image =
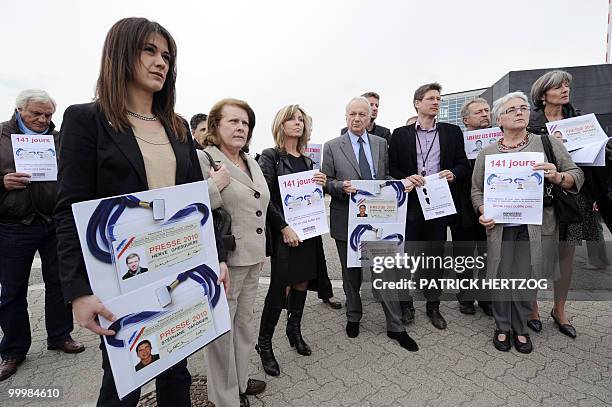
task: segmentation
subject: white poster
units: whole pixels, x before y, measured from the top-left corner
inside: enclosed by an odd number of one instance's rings
[[[30,181],[57,181],[57,155],[53,135],[34,135],[12,134],[11,137],[15,166],[16,172],[31,174]]]
[[[544,162],[544,154],[539,152],[524,152],[522,153],[512,153],[487,155],[485,165],[484,200],[484,217],[488,219],[494,219],[496,223],[531,224],[542,225],[544,176],[542,170],[534,171],[533,165]]]
[[[278,181],[285,220],[302,240],[321,235],[329,232],[329,227],[327,221],[323,191],[323,187],[315,183],[313,180],[314,175],[320,171],[317,170],[305,171],[278,177]]]
[[[408,194],[406,194],[403,182],[394,180],[354,180],[350,182],[357,192],[351,195],[349,200],[348,229],[349,241],[347,245],[347,267],[361,267],[362,254],[361,249],[364,242],[369,241],[393,241],[397,243],[399,250],[403,251]]]
[[[321,169],[322,149],[322,144],[308,143],[306,149],[305,147],[304,155],[310,158],[313,162],[313,169]]]
[[[89,279],[93,292],[116,317],[116,322],[99,317],[102,327],[116,331],[116,336],[104,336],[118,394],[122,398],[231,329],[229,310],[223,287],[216,284],[219,273],[219,267],[207,186],[206,181],[74,204],[73,211]]]
[[[608,137],[601,127],[595,115],[593,113],[585,115],[561,120],[553,122],[546,123],[547,130],[551,136],[561,138],[567,150],[571,151],[608,140]]]
[[[485,147],[490,144],[496,143],[497,141],[502,135],[501,129],[497,127],[483,129],[463,132],[464,138],[464,145],[466,154],[468,159],[476,159],[480,151]]]
[[[456,210],[447,179],[445,178],[440,178],[438,174],[435,174],[425,177],[425,185],[422,187],[416,187],[417,194],[425,220],[429,220],[455,214]]]

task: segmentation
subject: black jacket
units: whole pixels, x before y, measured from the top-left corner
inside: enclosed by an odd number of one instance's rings
[[[276,148],[269,148],[262,151],[258,161],[267,182],[270,193],[270,202],[268,213],[270,219],[277,218],[283,221],[269,229],[268,237],[272,251],[271,256],[271,283],[267,301],[271,301],[276,306],[283,306],[285,297],[285,277],[290,273],[289,266],[290,247],[283,242],[280,230],[287,225],[284,215],[278,181],[278,177],[295,173],[291,166],[286,152]],[[317,279],[309,282],[308,289],[319,292],[319,298],[329,298],[333,297],[331,284],[328,276],[322,238],[318,236],[313,238],[316,243],[316,249]],[[312,171],[313,163],[310,158],[304,157],[307,167]],[[274,215],[270,216],[272,210]]]
[[[23,134],[18,126],[15,112],[9,121],[1,123],[0,146],[0,223],[29,225],[34,221],[41,221],[45,223],[51,223],[56,200],[56,181],[43,181],[31,182],[27,188],[23,189],[5,190],[3,178],[6,174],[15,172],[15,165],[12,146],[11,134]],[[47,134],[53,135],[57,153],[60,137],[58,132],[54,130],[55,125],[51,123]]]
[[[390,143],[392,135],[390,129],[380,125],[377,125],[375,122],[372,129],[372,131],[368,131],[368,134],[372,134],[383,138],[386,140],[388,145],[390,145]],[[349,128],[345,127],[341,130],[340,134],[342,135],[347,132],[348,129]]]
[[[455,176],[455,181],[449,185],[457,208],[458,199],[455,184],[461,183],[469,173],[469,166],[464,147],[463,133],[458,126],[447,123],[438,123],[438,135],[440,146],[440,170],[449,169]],[[389,149],[389,174],[396,179],[403,179],[412,175],[418,174],[417,163],[416,135],[415,124],[403,126],[394,130]],[[407,221],[419,223],[425,222],[415,188],[408,196]]]
[[[55,212],[57,228],[59,267],[65,300],[69,302],[78,297],[92,293],[89,283],[71,207],[73,203],[148,190],[148,186],[143,158],[132,130],[121,132],[114,131],[96,103],[69,106],[65,111],[61,131],[60,158],[58,180],[58,200]],[[181,143],[169,129],[165,128],[176,158],[176,185],[203,180],[192,138],[189,134],[187,142]],[[224,251],[217,238],[220,262],[225,258]]]

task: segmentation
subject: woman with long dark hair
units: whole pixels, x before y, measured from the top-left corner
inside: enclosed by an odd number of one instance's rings
[[[114,335],[113,331],[101,328],[97,319],[98,314],[109,320],[115,319],[112,314],[91,291],[71,208],[73,203],[202,180],[194,145],[186,123],[174,111],[176,71],[176,45],[170,33],[159,24],[143,18],[127,18],[119,21],[110,29],[105,40],[94,102],[70,106],[64,113],[58,180],[59,188],[56,212],[60,270],[65,300],[70,302],[79,325],[101,335]],[[187,406],[191,404],[189,392],[191,377],[187,368],[187,361],[183,360],[156,378],[157,402],[160,406]],[[103,376],[98,402],[100,406],[135,406],[139,400],[140,388],[119,401],[105,346],[102,340]],[[227,266],[222,262],[220,281],[227,281]],[[225,259],[220,250],[220,261]]]

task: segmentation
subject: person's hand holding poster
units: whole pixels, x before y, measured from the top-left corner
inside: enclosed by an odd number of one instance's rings
[[[31,175],[30,181],[57,181],[57,157],[55,144],[53,135],[34,135],[12,134],[11,139],[16,172],[21,173],[26,173]]]
[[[468,159],[476,159],[481,150],[488,145],[496,142],[502,135],[501,129],[497,127],[483,129],[463,132],[464,138],[464,147]]]
[[[439,174],[434,174],[429,176],[425,177],[425,185],[422,187],[416,187],[417,194],[425,220],[429,220],[455,214],[456,210],[447,179],[441,178]]]
[[[100,325],[117,333],[113,336],[104,336],[106,347],[118,394],[121,398],[206,345],[230,329],[229,309],[223,287],[218,285],[219,267],[208,192],[206,181],[74,204],[73,211],[89,279],[93,292],[118,319],[112,322],[100,317]]]

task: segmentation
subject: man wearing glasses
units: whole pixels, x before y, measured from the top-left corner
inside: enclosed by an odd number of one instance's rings
[[[389,150],[389,159],[390,175],[396,179],[408,179],[416,186],[425,187],[425,177],[436,174],[441,178],[447,178],[456,201],[453,185],[463,180],[467,175],[469,166],[465,152],[462,132],[458,126],[437,122],[436,118],[439,112],[441,87],[437,82],[420,86],[414,93],[413,103],[417,113],[417,119],[415,124],[394,129]],[[448,216],[425,221],[416,192],[411,192],[408,201],[406,228],[406,251],[411,254],[415,249],[415,241],[420,249],[417,253],[432,256],[442,256],[446,239],[446,229],[452,217]],[[445,329],[447,324],[439,309],[441,290],[432,288],[422,290],[427,302],[426,306],[427,314],[434,326],[439,329]],[[414,309],[411,298],[407,296],[402,303],[403,322],[408,323],[414,319]],[[419,271],[420,277],[428,280],[442,278],[444,269],[434,267]]]

